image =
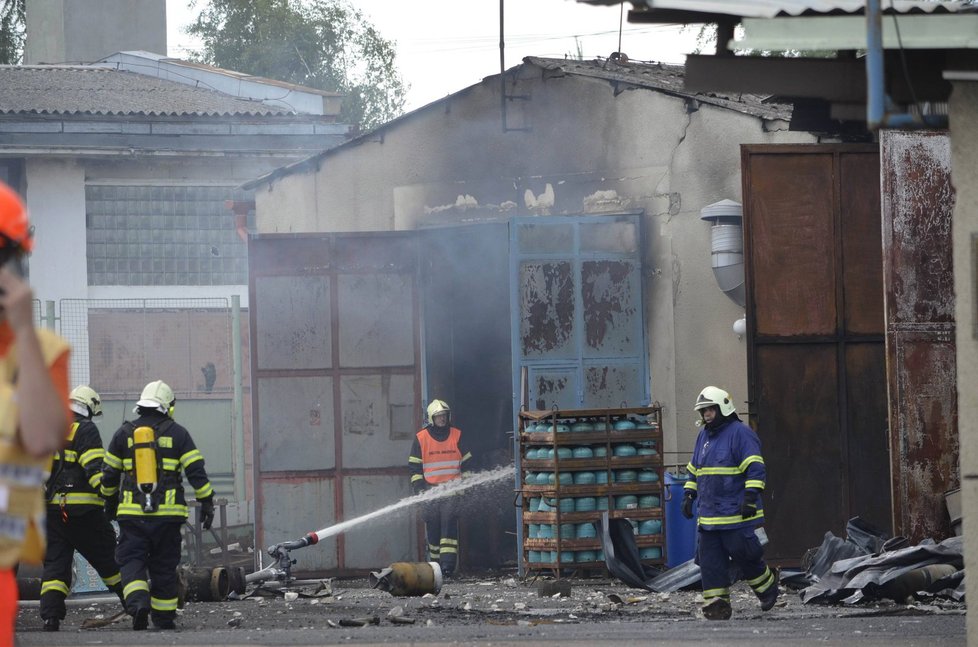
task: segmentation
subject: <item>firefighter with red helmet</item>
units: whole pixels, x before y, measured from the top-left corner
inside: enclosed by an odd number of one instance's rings
[[[41,588],[40,613],[46,631],[57,631],[66,614],[65,600],[70,592],[74,554],[76,549],[99,574],[108,589],[121,597],[121,576],[114,555],[116,534],[104,513],[104,501],[99,492],[101,483],[104,451],[98,428],[92,419],[102,415],[101,399],[98,393],[86,384],[71,390],[69,398],[74,420],[69,429],[67,447],[55,453],[45,492],[47,507],[47,544]]]
[[[33,321],[32,292],[21,271],[21,264],[32,248],[31,229],[25,205],[14,190],[0,182],[0,490],[3,494],[3,505],[0,511],[0,644],[12,645],[17,611],[18,592],[14,570],[17,563],[39,564],[43,562],[45,514],[43,487],[52,454],[63,447],[68,427],[68,365],[70,349],[66,341],[46,330],[35,328]]]
[[[434,399],[427,407],[429,423],[416,434],[408,460],[411,477],[411,488],[417,494],[435,486],[461,478],[463,465],[473,457],[465,447],[461,430],[450,425],[450,408],[444,400]],[[423,509],[422,516],[426,529],[427,553],[430,561],[438,562],[445,577],[453,576],[458,564],[458,514],[456,496],[448,496],[428,502]]]
[[[125,608],[132,617],[134,630],[147,630],[150,618],[157,629],[174,629],[177,605],[177,570],[181,557],[181,527],[189,515],[183,484],[184,474],[194,490],[204,528],[209,530],[214,519],[213,488],[205,471],[204,459],[187,429],[174,420],[175,397],[171,387],[159,379],[145,386],[134,410],[138,417],[135,421],[127,421],[116,431],[105,454],[101,491],[116,512],[120,530],[116,558],[120,566]]]

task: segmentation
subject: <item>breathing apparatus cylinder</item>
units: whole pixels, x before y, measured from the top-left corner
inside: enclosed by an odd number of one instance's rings
[[[153,428],[148,426],[143,426],[135,429],[133,433],[134,463],[135,478],[139,491],[143,494],[144,498],[142,505],[144,512],[150,513],[155,511],[156,506],[152,496],[158,484],[157,463],[155,436]]]

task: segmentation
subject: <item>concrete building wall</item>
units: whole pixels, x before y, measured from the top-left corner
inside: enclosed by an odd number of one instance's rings
[[[952,228],[956,303],[957,385],[963,525],[965,541],[965,571],[978,573],[978,420],[973,414],[978,408],[978,391],[974,387],[978,379],[978,245],[978,81],[956,81],[951,95],[950,122],[952,157],[952,180],[956,193]],[[968,645],[978,645],[978,613],[969,612],[967,620]],[[967,599],[978,600],[978,580],[966,578]]]
[[[485,81],[413,115],[376,136],[323,159],[318,168],[264,185],[256,194],[258,231],[262,232],[298,231],[296,223],[308,223],[309,231],[369,231],[400,230],[520,216],[596,214],[644,210],[646,301],[652,399],[663,403],[665,446],[667,462],[686,462],[696,435],[691,408],[697,392],[709,383],[730,389],[742,411],[747,392],[745,343],[732,332],[732,324],[744,311],[721,293],[711,270],[709,224],[699,219],[700,208],[725,198],[740,201],[740,144],[813,142],[809,135],[788,132],[784,122],[765,123],[756,117],[704,104],[687,105],[683,99],[639,88],[616,95],[607,81],[570,76],[542,81],[538,69],[529,66],[520,82],[506,86],[509,94],[529,96],[529,100],[508,102],[506,120],[509,128],[529,128],[503,133],[498,78]],[[313,218],[281,207],[301,201],[284,193],[306,194],[311,187],[316,193],[316,212]]]
[[[26,46],[24,56],[24,64],[55,63],[87,63],[94,62],[116,52],[128,50],[142,50],[163,54],[167,53],[166,28],[166,0],[30,0],[27,4]]]

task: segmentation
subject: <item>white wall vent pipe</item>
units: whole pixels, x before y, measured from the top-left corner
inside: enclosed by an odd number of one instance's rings
[[[742,204],[728,199],[708,205],[701,210],[701,219],[711,222],[711,246],[712,268],[718,285],[722,292],[741,307],[746,306],[743,247],[742,220]]]

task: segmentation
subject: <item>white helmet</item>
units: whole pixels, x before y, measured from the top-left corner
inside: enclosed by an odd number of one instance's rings
[[[166,383],[161,380],[157,380],[147,384],[144,388],[136,405],[137,408],[141,407],[151,409],[155,409],[166,414],[171,415],[171,409],[176,401],[172,390]]]
[[[70,408],[79,415],[87,417],[94,417],[101,416],[102,412],[101,400],[99,394],[89,386],[85,385],[81,385],[74,388],[69,394]]]
[[[700,393],[694,406],[694,411],[699,411],[714,406],[718,406],[722,416],[728,416],[737,411],[729,393],[715,386],[706,386]]]
[[[427,408],[428,420],[434,422],[434,417],[441,414],[450,414],[450,407],[445,401],[437,399],[433,399]]]

